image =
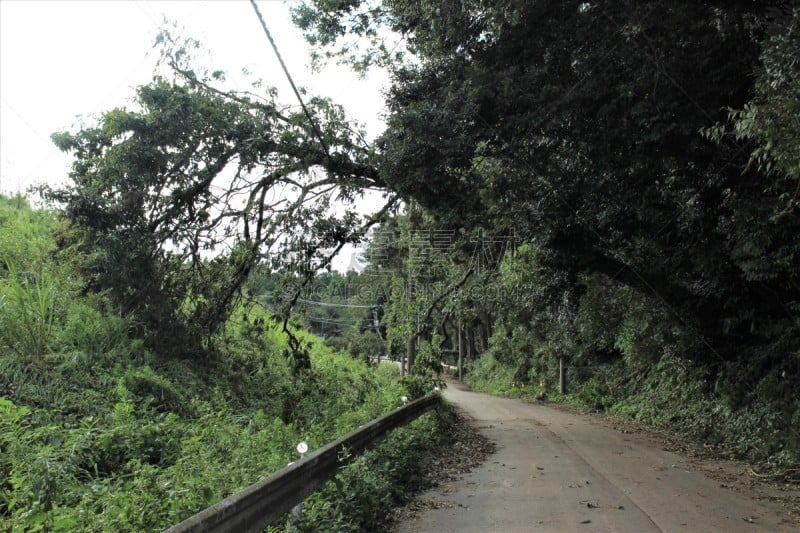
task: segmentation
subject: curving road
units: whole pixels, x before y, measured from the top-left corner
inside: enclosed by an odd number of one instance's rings
[[[447,483],[422,496],[429,508],[396,528],[398,533],[465,532],[698,532],[721,531],[727,532],[800,531],[786,519],[784,510],[779,503],[757,498],[748,491],[736,493],[725,484],[710,478],[690,460],[660,448],[656,442],[646,436],[620,432],[612,428],[602,419],[546,406],[470,392],[452,383],[445,392],[445,397],[473,419],[480,431],[497,444],[497,451],[483,464],[457,481]]]

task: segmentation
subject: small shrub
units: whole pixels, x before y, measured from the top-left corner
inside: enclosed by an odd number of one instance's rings
[[[4,347],[20,357],[30,360],[37,360],[51,349],[53,341],[59,302],[59,294],[53,279],[46,271],[41,271],[36,277],[18,272],[12,264],[6,263],[7,275],[0,283],[0,346]]]

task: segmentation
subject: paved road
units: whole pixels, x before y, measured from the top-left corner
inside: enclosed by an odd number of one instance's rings
[[[451,384],[445,392],[445,397],[469,415],[483,434],[497,443],[497,451],[483,464],[457,481],[448,483],[421,497],[434,504],[415,518],[399,525],[398,533],[441,532],[588,532],[603,531],[626,532],[722,532],[799,531],[782,519],[783,510],[778,503],[756,500],[752,495],[732,491],[694,467],[688,459],[661,449],[655,441],[645,436],[621,433],[600,419],[555,408],[470,392]]]

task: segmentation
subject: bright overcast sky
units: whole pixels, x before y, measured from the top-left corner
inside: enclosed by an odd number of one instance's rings
[[[90,124],[91,116],[125,104],[134,93],[134,88],[151,80],[157,58],[153,45],[164,17],[177,22],[184,35],[198,39],[212,54],[206,66],[234,73],[246,68],[267,85],[278,87],[280,101],[290,105],[296,102],[251,5],[247,0],[127,0],[86,1],[0,0],[0,192],[13,193],[43,182],[54,184],[65,181],[71,157],[58,151],[49,139],[53,132],[74,128],[82,116]],[[258,0],[259,7],[296,83],[307,88],[310,93],[326,96],[345,106],[351,116],[365,125],[371,138],[383,128],[380,118],[383,111],[381,90],[386,76],[376,75],[362,81],[345,68],[332,66],[320,74],[310,72],[308,51],[300,33],[290,22],[288,3],[277,0]]]

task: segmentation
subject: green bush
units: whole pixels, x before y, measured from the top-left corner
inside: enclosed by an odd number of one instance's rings
[[[0,281],[0,347],[9,350],[18,356],[31,361],[37,360],[51,349],[61,298],[52,278],[47,272],[42,270],[35,276],[28,273],[21,273],[10,263],[6,263],[6,278]]]
[[[519,363],[515,361],[502,362],[497,359],[494,349],[471,364],[465,377],[465,382],[471,389],[492,394],[514,397],[531,397],[546,394],[550,389],[550,379],[545,372],[534,370],[525,362]]]

